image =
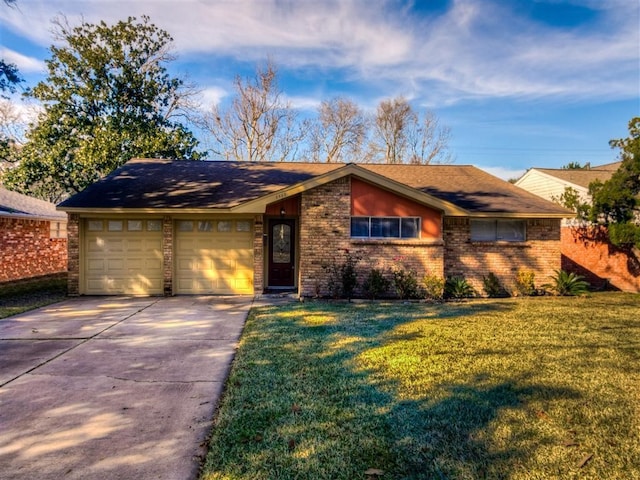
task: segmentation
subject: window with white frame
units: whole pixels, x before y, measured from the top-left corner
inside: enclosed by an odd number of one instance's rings
[[[403,239],[416,238],[420,238],[420,217],[351,217],[351,238],[398,238]]]
[[[484,242],[499,241],[518,242],[522,242],[526,240],[526,221],[522,220],[504,219],[475,219],[470,221],[471,241]]]
[[[67,238],[67,221],[50,221],[50,239]]]

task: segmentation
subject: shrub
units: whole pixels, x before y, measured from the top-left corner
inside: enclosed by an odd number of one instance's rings
[[[445,283],[445,297],[448,298],[459,299],[471,297],[475,296],[475,291],[465,278],[461,276],[455,276],[447,279]]]
[[[389,279],[385,277],[382,271],[378,269],[371,269],[363,284],[363,289],[367,297],[373,300],[384,294],[389,290],[391,283]]]
[[[506,297],[510,296],[509,292],[503,286],[499,279],[494,273],[490,272],[487,276],[483,276],[483,288],[486,295],[491,298],[495,298]]]
[[[342,296],[350,301],[357,286],[358,285],[356,269],[356,265],[360,259],[359,257],[352,255],[347,249],[345,262],[340,266],[340,274],[342,290]]]
[[[515,289],[519,295],[527,296],[531,296],[536,295],[537,291],[535,285],[535,274],[533,271],[522,269],[520,269],[517,274]]]
[[[397,293],[400,298],[402,299],[421,298],[421,293],[415,271],[398,269],[393,271],[393,283]]]
[[[327,287],[331,297],[336,298],[342,297],[351,300],[358,285],[356,267],[360,257],[350,254],[349,250],[345,250],[346,255],[344,263],[341,265],[332,264],[327,266],[323,266],[329,273],[329,278]]]
[[[443,300],[444,296],[445,286],[445,280],[441,277],[434,275],[429,274],[424,277],[422,282],[426,298],[430,300],[439,301]]]
[[[557,270],[556,274],[553,278],[553,283],[544,285],[544,288],[551,290],[557,295],[562,296],[572,296],[583,295],[587,293],[589,288],[589,283],[583,280],[583,277],[572,272],[570,273],[563,270]]]
[[[608,226],[609,238],[612,244],[619,247],[628,247],[635,246],[640,248],[640,228],[634,224],[630,223],[613,223]]]

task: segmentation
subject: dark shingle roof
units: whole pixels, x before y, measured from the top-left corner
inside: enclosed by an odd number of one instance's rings
[[[346,164],[270,162],[261,163],[218,161],[197,161],[150,159],[134,159],[108,176],[60,204],[60,208],[195,208],[229,208],[344,167]],[[559,207],[472,166],[448,165],[394,165],[358,164],[359,167],[452,203],[473,213],[561,214],[567,212]]]
[[[10,217],[33,218],[33,219],[62,220],[66,219],[66,214],[58,211],[53,203],[41,200],[0,187],[0,216]]]
[[[480,169],[469,165],[376,165],[361,165],[365,168],[421,191],[450,202],[473,213],[516,213],[527,214],[550,213],[566,213],[565,209],[523,190]]]

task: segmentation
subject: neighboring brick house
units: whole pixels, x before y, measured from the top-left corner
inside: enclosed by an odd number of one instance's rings
[[[67,241],[66,232],[67,216],[62,212],[57,211],[54,204],[4,189],[0,186],[0,283],[17,280],[65,272],[67,268]]]
[[[623,291],[640,292],[640,260],[634,251],[617,248],[609,242],[606,227],[591,227],[575,220],[572,215],[562,222],[561,234],[562,266],[564,270],[582,275],[595,288],[607,288],[612,287]],[[548,169],[532,168],[514,184],[547,200],[558,200],[566,188],[570,187],[578,193],[583,201],[590,201],[588,190],[591,183],[597,180],[603,182],[608,181],[622,162],[618,162],[584,169]]]
[[[361,281],[372,268],[402,268],[415,270],[420,277],[428,273],[441,276],[463,275],[480,291],[483,275],[493,272],[508,286],[513,286],[519,268],[535,271],[537,282],[546,283],[560,266],[560,220],[568,211],[473,167],[454,165],[402,165],[297,163],[203,162],[136,158],[82,192],[61,203],[58,208],[69,213],[69,282],[71,294],[251,294],[280,289],[293,290],[306,297],[329,295],[331,266],[344,263],[346,252],[360,258],[356,268]]]

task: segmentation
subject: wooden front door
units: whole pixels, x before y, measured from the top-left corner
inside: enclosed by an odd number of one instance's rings
[[[270,287],[291,287],[295,286],[295,220],[291,219],[274,219],[270,221],[269,234],[269,256],[268,254],[269,274],[268,281]]]

